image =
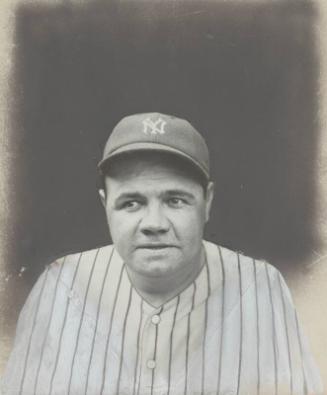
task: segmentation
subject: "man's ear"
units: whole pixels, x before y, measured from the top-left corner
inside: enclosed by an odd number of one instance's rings
[[[103,188],[99,189],[98,191],[102,205],[105,207],[106,207],[106,194]]]
[[[207,186],[206,194],[206,198],[205,217],[205,222],[209,222],[208,221],[210,217],[210,212],[213,199],[214,195],[214,183],[211,181],[210,181]]]

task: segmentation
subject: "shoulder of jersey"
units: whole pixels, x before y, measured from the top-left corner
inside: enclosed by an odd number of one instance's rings
[[[246,269],[247,268],[253,268],[253,265],[255,265],[257,270],[262,270],[267,268],[268,272],[273,275],[279,273],[278,269],[268,262],[262,259],[256,259],[246,255],[241,251],[235,251],[223,246],[219,245],[213,243],[208,241],[204,241],[204,244],[208,252],[218,248],[220,252],[225,264],[232,263],[240,262],[242,268]]]
[[[114,247],[112,244],[108,245],[107,245],[94,248],[88,250],[70,253],[64,256],[57,258],[51,263],[50,264],[51,268],[53,266],[59,266],[63,264],[68,265],[74,265],[79,260],[83,260],[83,262],[87,260],[92,260],[97,255],[101,254],[110,255]]]
[[[72,253],[54,260],[47,268],[48,270],[48,276],[55,278],[59,276],[62,283],[67,285],[71,284],[73,277],[75,277],[78,271],[78,275],[79,281],[86,282],[94,267],[99,268],[106,266],[105,264],[112,258],[116,263],[121,260],[117,252],[114,253],[114,245],[107,245],[96,248],[75,253]]]
[[[212,243],[205,242],[205,246],[210,260],[211,256],[211,267],[214,273],[214,267],[218,267],[218,271],[221,272],[225,282],[225,287],[234,287],[241,282],[244,295],[249,293],[245,291],[252,289],[253,286],[257,287],[257,292],[262,292],[266,293],[267,287],[272,286],[270,287],[276,288],[282,276],[279,271],[272,265],[263,260],[258,260],[248,256],[238,251],[233,251],[228,248],[216,245]]]

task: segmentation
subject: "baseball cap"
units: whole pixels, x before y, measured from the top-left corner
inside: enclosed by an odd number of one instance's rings
[[[114,128],[105,145],[102,159],[97,166],[102,173],[109,160],[119,155],[130,152],[141,151],[158,151],[171,153],[188,160],[189,162],[197,167],[208,180],[209,178],[209,154],[207,145],[204,139],[196,129],[186,120],[170,115],[158,113],[142,113],[124,117]]]

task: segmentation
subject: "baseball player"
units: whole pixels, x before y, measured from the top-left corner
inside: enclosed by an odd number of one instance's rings
[[[270,265],[203,240],[203,229],[209,218],[214,191],[210,180],[208,148],[203,138],[186,120],[158,113],[131,115],[120,121],[107,141],[99,168],[103,179],[99,192],[105,210],[113,244],[92,250],[68,255],[47,266],[29,296],[20,315],[14,346],[2,382],[2,394],[77,395],[183,395],[232,395],[303,395],[323,393],[320,377],[300,327],[290,293],[280,273]]]

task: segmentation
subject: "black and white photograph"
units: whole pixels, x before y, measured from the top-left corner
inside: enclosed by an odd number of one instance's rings
[[[327,4],[322,0],[4,0],[0,5],[0,395],[326,395],[327,369],[327,82]]]

